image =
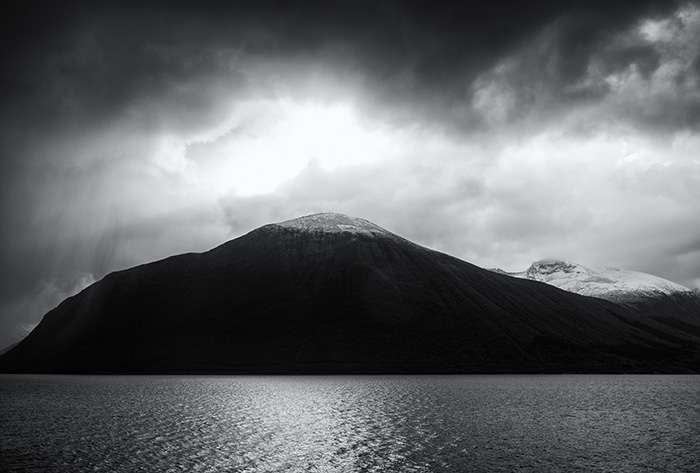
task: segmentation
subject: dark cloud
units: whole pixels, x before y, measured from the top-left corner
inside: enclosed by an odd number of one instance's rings
[[[525,66],[540,69],[542,60],[550,61],[548,83],[556,79],[561,89],[585,76],[589,59],[611,36],[650,14],[659,15],[673,11],[674,2],[582,1],[534,2],[430,2],[426,1],[358,2],[333,1],[287,2],[264,1],[198,5],[162,3],[100,2],[73,3],[68,7],[51,2],[20,4],[21,11],[10,17],[11,27],[4,32],[3,102],[13,107],[12,123],[59,121],[64,124],[72,117],[80,125],[113,118],[114,114],[148,103],[156,103],[155,115],[163,103],[188,111],[194,118],[224,92],[221,88],[238,89],[254,88],[263,94],[267,85],[295,79],[277,76],[279,70],[258,76],[252,60],[280,61],[300,65],[321,63],[337,77],[359,74],[372,99],[404,107],[412,103],[422,112],[461,126],[475,124],[472,115],[463,110],[469,104],[470,83],[504,57],[523,48],[548,28],[555,28],[553,43],[539,53],[546,57]],[[293,75],[310,79],[297,69]]]
[[[490,125],[517,124],[530,131],[547,127],[553,122],[570,119],[573,108],[575,116],[570,126],[572,131],[581,132],[599,131],[620,123],[652,133],[674,133],[680,130],[698,130],[700,104],[700,76],[694,66],[698,56],[698,49],[691,45],[696,44],[700,25],[697,5],[688,4],[678,10],[663,11],[655,10],[652,16],[629,16],[622,18],[613,13],[609,19],[579,12],[564,15],[514,53],[501,58],[498,64],[480,76],[474,83],[474,105]],[[587,113],[580,113],[587,106]]]

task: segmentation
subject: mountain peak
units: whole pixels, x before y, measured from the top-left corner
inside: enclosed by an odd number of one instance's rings
[[[538,279],[533,276],[541,275],[547,275],[555,273],[566,273],[581,272],[582,268],[575,263],[551,258],[543,259],[532,263],[530,267],[525,271],[529,279]]]
[[[391,233],[379,226],[367,220],[348,216],[340,213],[317,213],[277,223],[270,225],[284,228],[310,232],[341,233],[345,232],[370,236],[375,235],[391,235]]]

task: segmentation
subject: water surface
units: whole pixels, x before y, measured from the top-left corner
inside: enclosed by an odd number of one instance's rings
[[[696,471],[700,462],[700,376],[630,375],[512,376],[399,376],[235,377],[1,375],[0,386],[0,470],[12,472],[38,471],[173,472],[318,472],[579,471],[641,472],[648,471]]]

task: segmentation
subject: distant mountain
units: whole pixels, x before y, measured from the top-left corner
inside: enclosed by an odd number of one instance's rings
[[[567,291],[587,296],[599,298],[618,303],[650,320],[700,336],[700,292],[650,274],[613,268],[591,268],[572,262],[553,259],[546,259],[535,262],[525,271],[509,273],[499,269],[494,271],[514,277],[544,282]]]
[[[365,220],[334,214],[317,214],[281,223],[266,225],[205,253],[180,255],[110,274],[50,311],[28,337],[0,358],[0,372],[132,373],[406,373],[543,372],[700,372],[700,334],[691,320],[660,321],[621,305],[564,291],[550,285],[491,272],[442,253],[426,249]]]
[[[692,296],[693,292],[688,288],[656,276],[640,272],[623,270],[615,268],[590,268],[577,263],[552,259],[547,259],[534,262],[526,271],[509,273],[499,269],[495,271],[515,277],[548,283],[561,289],[583,295],[604,299],[615,302],[637,302],[645,299],[672,296]]]

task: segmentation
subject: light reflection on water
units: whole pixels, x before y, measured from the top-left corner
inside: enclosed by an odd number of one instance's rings
[[[198,377],[0,376],[0,471],[93,471],[246,472],[311,471],[327,472],[498,471],[695,471],[700,461],[700,376],[448,376]]]

